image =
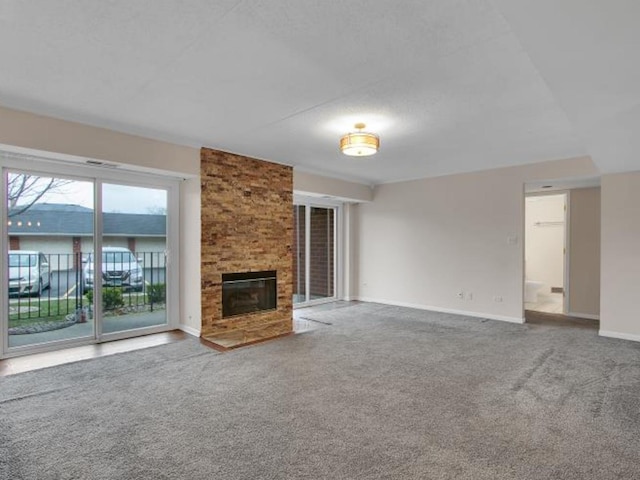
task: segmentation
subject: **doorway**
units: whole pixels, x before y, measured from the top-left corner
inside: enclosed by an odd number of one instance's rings
[[[524,291],[524,310],[555,314],[567,314],[567,308],[568,279],[567,270],[567,193],[529,195],[525,197],[525,268]]]

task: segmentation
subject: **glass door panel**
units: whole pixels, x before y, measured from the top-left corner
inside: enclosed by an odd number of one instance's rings
[[[309,246],[309,300],[335,297],[334,275],[335,271],[335,208],[310,207]]]
[[[293,297],[293,303],[295,304],[307,301],[306,296],[306,228],[305,217],[306,207],[303,205],[294,205],[294,228],[293,251],[294,262],[293,273],[294,280]]]
[[[82,181],[9,171],[6,178],[8,251],[7,256],[8,299],[8,348],[31,346],[95,336],[93,312],[89,301],[82,293],[81,283],[85,253],[82,246],[93,244],[94,230],[94,182]]]
[[[100,281],[102,294],[102,334],[167,325],[166,295],[167,206],[168,190],[162,189],[102,183],[102,235],[101,260],[101,275],[95,275],[92,258],[89,262],[93,275],[87,278],[87,283]]]

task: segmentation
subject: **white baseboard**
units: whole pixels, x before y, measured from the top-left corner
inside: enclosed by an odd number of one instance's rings
[[[568,316],[586,319],[595,320],[600,320],[600,315],[581,313],[574,312],[571,312],[567,313]]]
[[[640,335],[609,331],[600,330],[599,333],[600,336],[618,339],[640,342]]]
[[[178,328],[188,334],[199,338],[201,333],[201,330],[196,328],[191,327],[186,325],[180,324]]]
[[[524,318],[506,316],[484,313],[445,308],[434,306],[388,300],[363,297],[358,297],[357,300],[365,302],[377,303],[396,306],[446,313],[472,317],[483,318],[520,324],[526,323]]]

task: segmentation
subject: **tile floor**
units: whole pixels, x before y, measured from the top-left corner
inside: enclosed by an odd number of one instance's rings
[[[525,303],[525,310],[535,311],[548,313],[563,314],[563,295],[560,293],[551,293],[547,294],[541,293],[537,295],[539,300],[535,303]]]
[[[337,301],[314,306],[298,308],[294,308],[293,315],[294,324],[293,327],[295,333],[300,333],[312,330],[326,326],[325,324],[305,318],[305,315],[309,315],[316,312],[335,309],[353,305],[359,302],[351,301]]]

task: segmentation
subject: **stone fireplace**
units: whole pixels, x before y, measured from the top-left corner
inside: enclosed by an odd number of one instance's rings
[[[293,176],[291,167],[210,149],[202,148],[201,153],[201,185],[202,207],[201,217],[202,237],[201,281],[202,299],[202,337],[216,344],[230,348],[290,333],[292,328],[293,261],[292,252],[293,230]]]

